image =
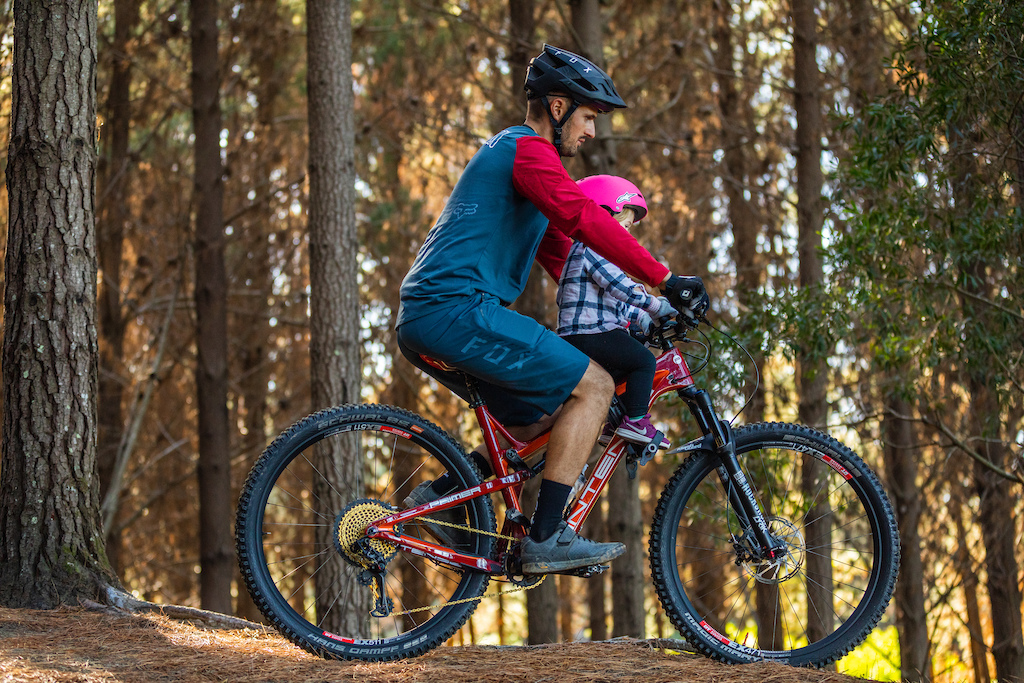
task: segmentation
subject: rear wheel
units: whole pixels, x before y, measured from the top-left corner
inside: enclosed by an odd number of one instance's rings
[[[409,554],[395,544],[365,538],[362,530],[374,521],[406,507],[405,500],[419,483],[446,475],[461,489],[480,483],[480,473],[458,444],[439,428],[408,411],[388,406],[348,405],[321,411],[296,423],[272,443],[254,465],[241,494],[236,521],[236,541],[241,571],[251,595],[267,619],[292,642],[320,656],[383,661],[419,655],[443,643],[469,618],[489,582],[488,574],[458,571]],[[483,496],[436,515],[450,523],[454,516],[472,530],[495,532],[495,518],[489,497]],[[428,520],[414,519],[402,525],[401,532],[440,545]],[[491,552],[493,536],[462,532],[470,547],[459,549],[486,556]],[[375,561],[386,567],[380,581],[373,579],[367,569]]]
[[[898,571],[900,553],[894,514],[878,479],[851,450],[825,434],[801,426],[785,424],[758,424],[734,430],[738,460],[761,505],[773,535],[785,542],[786,552],[776,561],[760,561],[752,551],[753,539],[742,527],[717,469],[717,458],[707,450],[696,453],[680,466],[661,496],[652,527],[650,546],[652,575],[661,602],[679,632],[702,653],[729,663],[772,660],[807,666],[825,666],[860,644],[877,624],[890,599]]]

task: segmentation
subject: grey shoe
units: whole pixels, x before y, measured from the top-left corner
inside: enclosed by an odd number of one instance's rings
[[[432,522],[431,518],[445,523],[463,525],[467,524],[465,506],[457,506],[425,515],[410,522],[424,525],[435,537],[441,544],[454,549],[467,549],[470,540],[468,532]],[[436,500],[442,496],[434,492],[431,488],[432,481],[425,481],[418,485],[413,490],[403,501],[406,508],[416,507]]]
[[[523,539],[521,545],[522,570],[524,574],[540,574],[558,572],[606,563],[624,553],[626,549],[623,543],[600,543],[578,535],[563,519],[554,532],[546,541],[538,542],[529,537]]]

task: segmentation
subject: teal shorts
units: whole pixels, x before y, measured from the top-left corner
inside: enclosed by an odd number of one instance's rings
[[[552,413],[567,400],[585,373],[590,361],[586,355],[531,318],[507,309],[494,297],[478,294],[437,308],[426,315],[402,323],[397,329],[397,340],[402,353],[415,365],[463,398],[469,400],[462,372],[479,379],[478,387],[492,414],[506,426],[529,425]],[[423,361],[424,355],[453,367],[456,371],[442,370]]]

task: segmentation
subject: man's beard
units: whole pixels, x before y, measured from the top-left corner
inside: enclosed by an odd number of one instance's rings
[[[559,151],[560,157],[567,158],[575,157],[579,150],[580,146],[576,141],[571,142],[563,139],[560,146]]]

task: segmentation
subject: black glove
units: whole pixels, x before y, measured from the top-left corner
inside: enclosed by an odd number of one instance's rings
[[[680,310],[690,310],[698,318],[702,318],[710,306],[710,301],[701,278],[694,276],[679,276],[673,275],[668,280],[662,290],[663,293],[674,307]]]

